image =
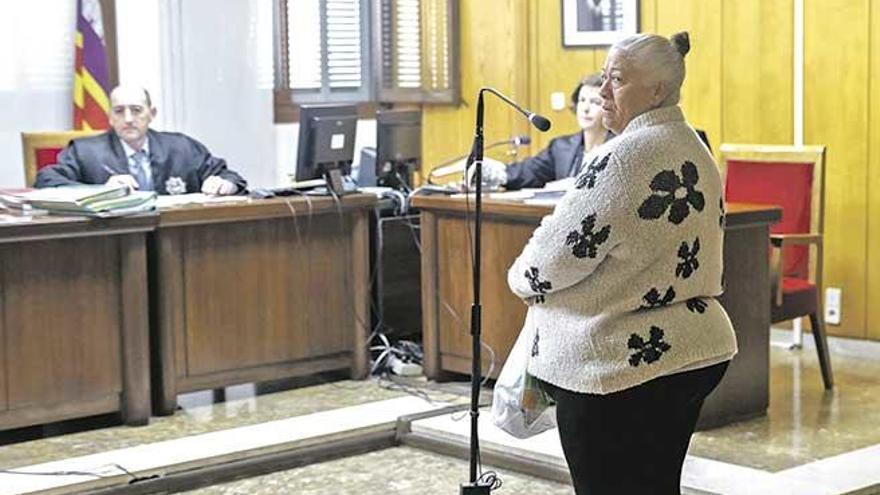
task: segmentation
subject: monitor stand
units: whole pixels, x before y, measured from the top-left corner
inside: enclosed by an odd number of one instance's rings
[[[339,168],[334,168],[325,172],[326,188],[338,197],[351,191],[345,191],[342,173]]]

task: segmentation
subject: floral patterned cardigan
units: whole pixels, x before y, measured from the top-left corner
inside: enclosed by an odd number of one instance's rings
[[[710,366],[731,359],[736,352],[736,342],[731,323],[716,297],[722,293],[724,214],[721,179],[711,155],[687,123],[678,105],[651,110],[633,119],[621,135],[590,152],[573,188],[562,198],[551,215],[545,217],[508,273],[509,286],[529,307],[523,330],[533,340],[529,372],[542,380],[575,392],[604,394],[626,389],[663,375]]]

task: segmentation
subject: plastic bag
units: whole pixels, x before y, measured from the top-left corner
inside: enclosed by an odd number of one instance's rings
[[[492,409],[492,421],[500,429],[517,438],[527,438],[556,427],[555,412],[552,399],[540,386],[539,381],[527,372],[530,357],[534,331],[528,331],[529,326],[527,324],[520,333],[503,367],[494,387]]]

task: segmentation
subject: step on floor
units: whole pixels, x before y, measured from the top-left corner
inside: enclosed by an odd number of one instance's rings
[[[166,476],[279,452],[285,452],[342,442],[378,434],[386,434],[393,439],[399,417],[423,414],[435,410],[442,410],[447,404],[426,401],[417,397],[407,396],[349,407],[208,433],[45,463],[15,468],[14,473],[84,473],[75,475],[57,475],[0,473],[0,495],[11,495],[50,493],[54,494],[77,493],[103,488],[126,485],[132,477]]]
[[[870,447],[823,459],[782,471],[772,472],[688,455],[683,469],[682,484],[686,494],[712,494],[751,495],[757,493],[781,495],[847,495],[880,493],[880,444]],[[551,430],[526,440],[514,438],[492,425],[489,410],[482,410],[479,419],[480,445],[484,462],[525,472],[532,475],[562,481],[568,478],[566,466],[556,430]],[[453,413],[413,421],[410,426],[410,433],[402,439],[404,443],[447,454],[464,456],[468,455],[470,420],[468,415]]]

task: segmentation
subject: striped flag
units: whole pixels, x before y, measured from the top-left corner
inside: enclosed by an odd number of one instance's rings
[[[108,63],[104,38],[103,22],[99,0],[77,0],[77,26],[75,42],[74,91],[73,95],[74,109],[74,130],[108,129],[109,89]]]

